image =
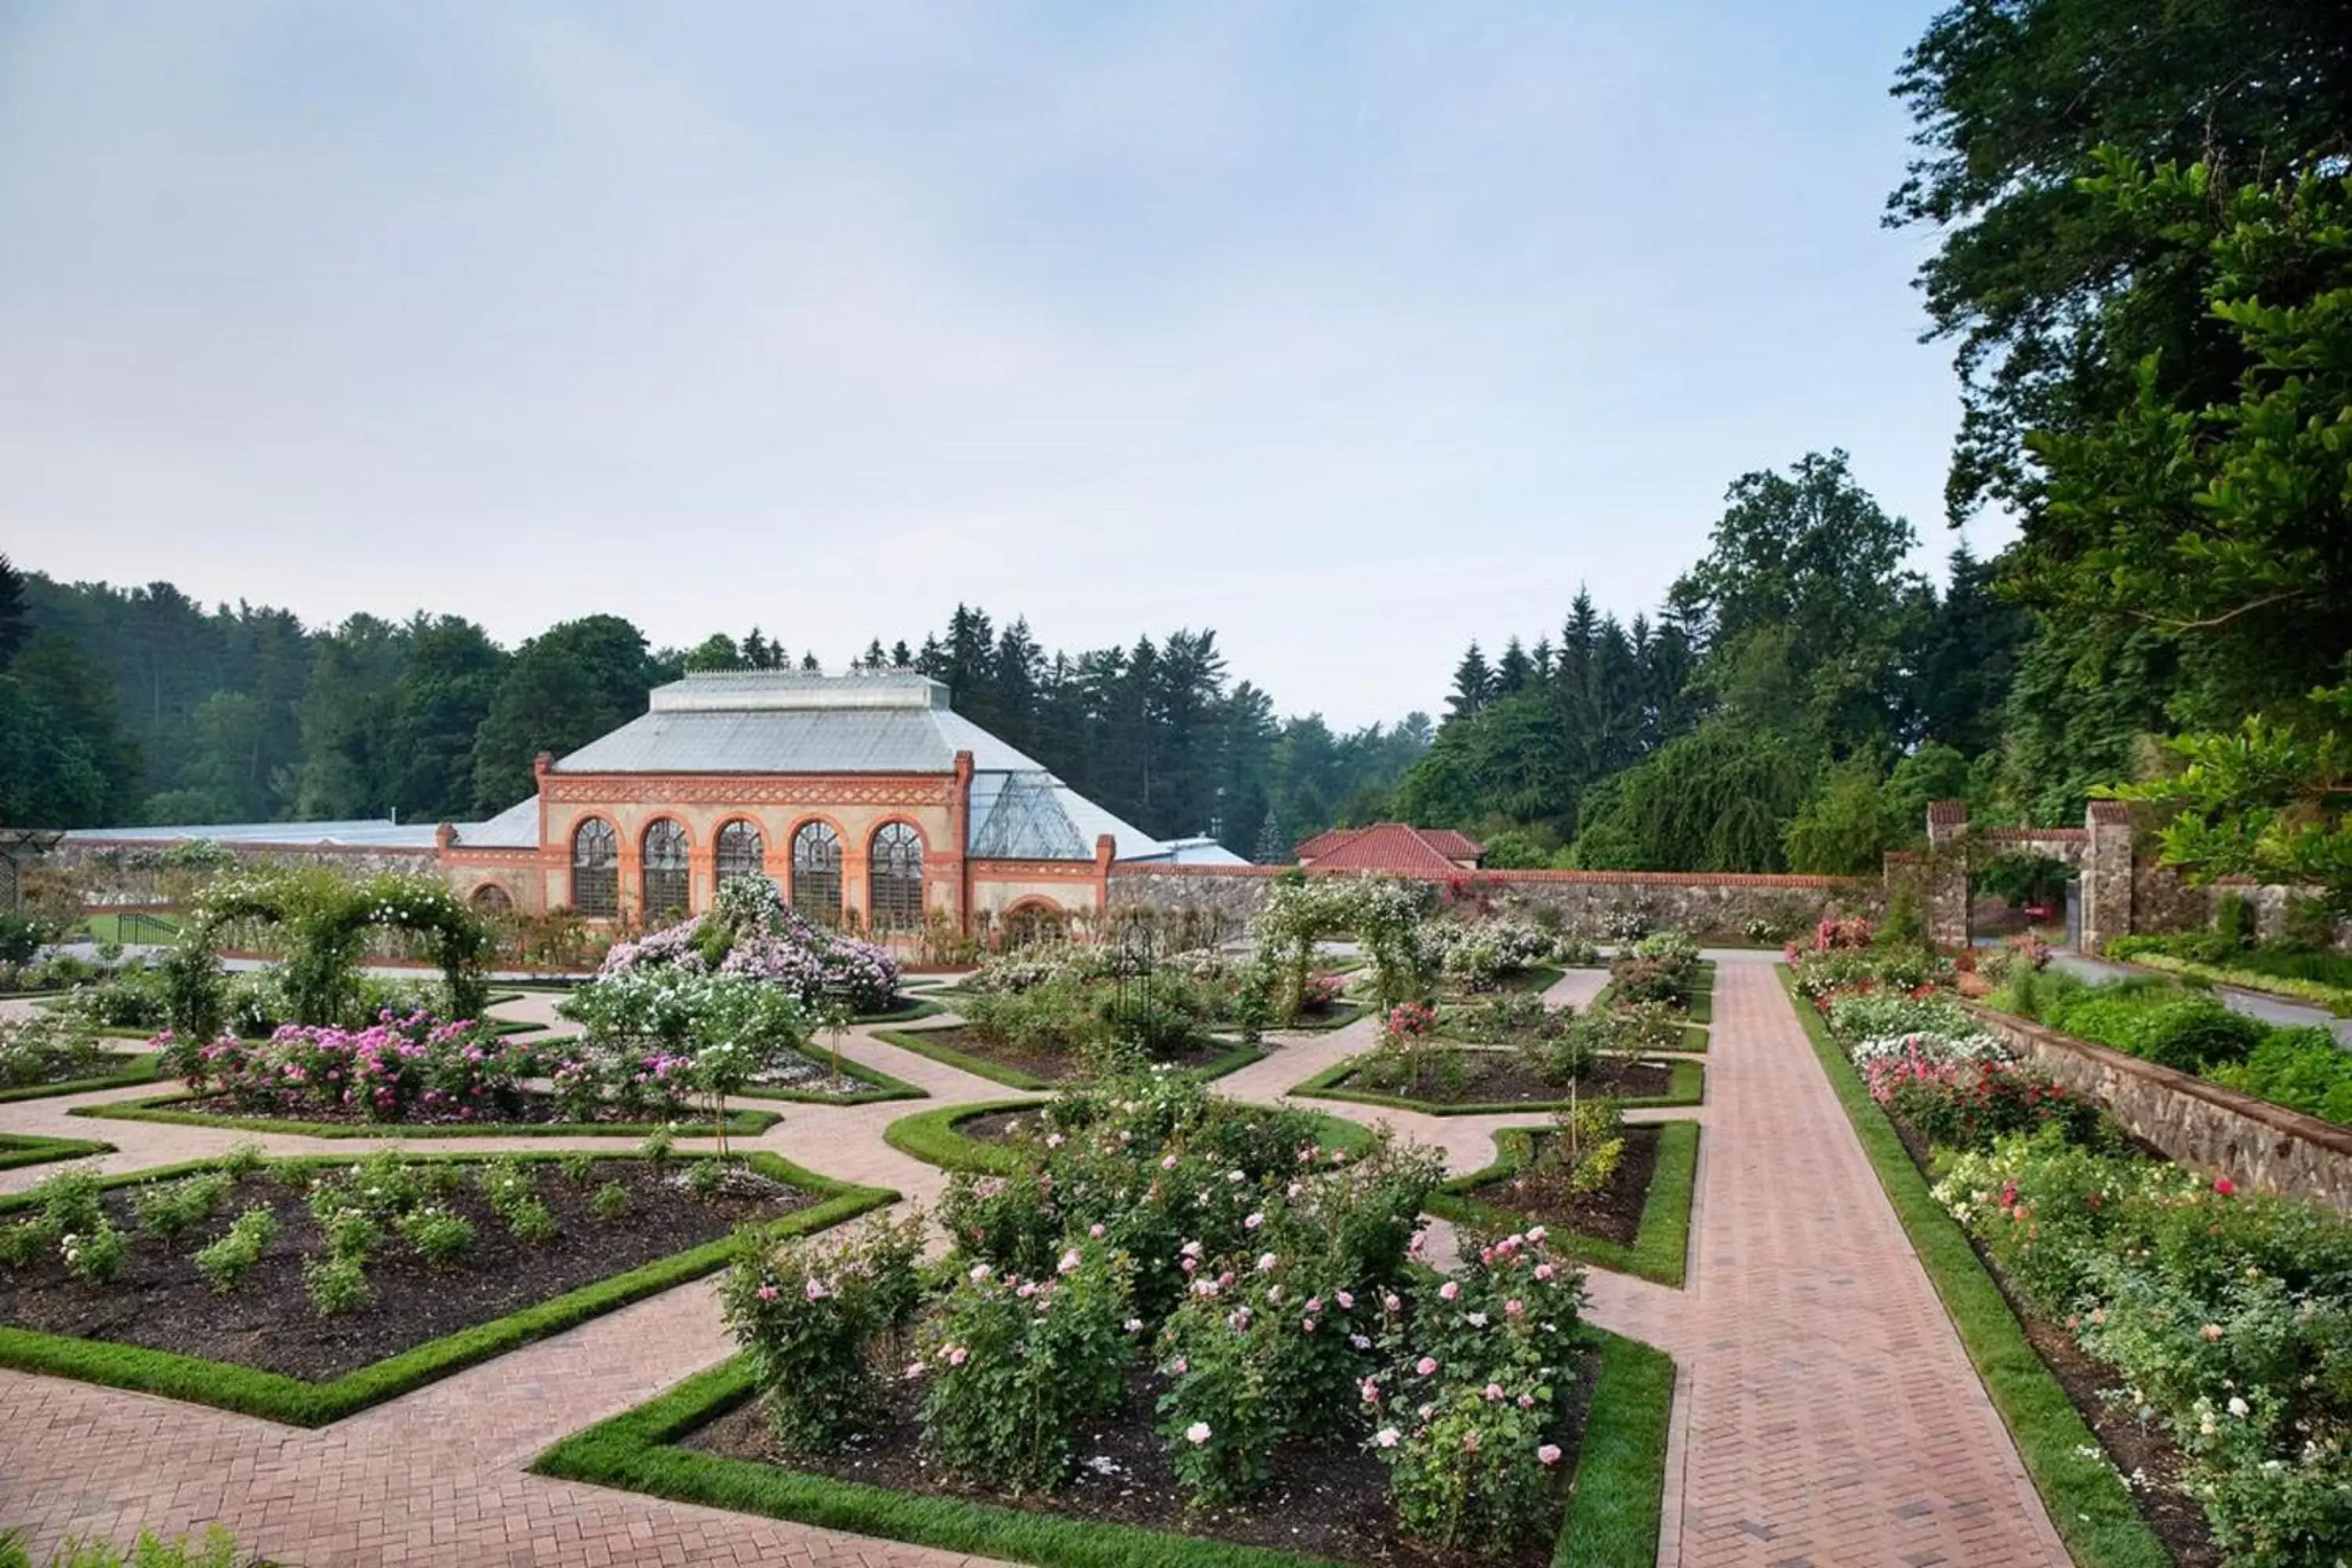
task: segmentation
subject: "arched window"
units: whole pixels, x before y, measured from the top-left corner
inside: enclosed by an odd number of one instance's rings
[[[511,915],[513,909],[512,900],[504,887],[496,883],[486,883],[475,889],[470,900],[473,908],[484,917],[495,919]]]
[[[793,835],[791,895],[793,908],[807,920],[827,925],[838,923],[842,911],[841,844],[838,834],[827,824],[814,821],[803,825]]]
[[[617,837],[611,824],[593,816],[581,823],[573,834],[572,859],[572,903],[576,912],[592,917],[613,917],[618,913],[618,865]]]
[[[723,825],[717,835],[715,846],[716,881],[722,887],[731,881],[764,876],[762,838],[758,827],[748,820],[736,819]]]
[[[643,858],[641,878],[642,909],[647,923],[681,917],[688,910],[690,887],[687,833],[676,820],[658,819],[646,829],[642,845]]]
[[[869,925],[877,931],[905,930],[919,926],[922,916],[922,845],[919,834],[908,823],[887,823],[874,835],[869,852]]]

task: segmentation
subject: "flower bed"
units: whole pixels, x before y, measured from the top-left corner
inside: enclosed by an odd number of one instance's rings
[[[597,979],[667,971],[688,974],[723,974],[775,985],[814,1014],[836,1006],[854,1016],[889,1010],[901,977],[898,963],[885,947],[816,928],[788,907],[772,883],[757,878],[729,881],[710,911],[610,948]]]
[[[746,1357],[731,1388],[709,1378],[634,1434],[636,1451],[622,1463],[609,1424],[541,1461],[565,1474],[647,1461],[690,1495],[701,1477],[728,1477],[731,1498],[909,1538],[937,1542],[948,1519],[965,1545],[1045,1562],[1297,1562],[1249,1549],[1253,1537],[1297,1545],[1292,1525],[1327,1531],[1326,1547],[1391,1562],[1549,1561],[1580,1430],[1590,1340],[1576,1323],[1580,1284],[1538,1232],[1497,1238],[1446,1279],[1419,1266],[1415,1214],[1438,1173],[1433,1158],[1383,1142],[1353,1161],[1317,1149],[1299,1113],[1212,1105],[1198,1085],[1164,1071],[1055,1100],[1012,1177],[956,1176],[938,1213],[957,1250],[935,1274],[919,1272],[919,1230],[891,1225],[824,1252],[787,1245],[745,1256],[721,1292]],[[643,1447],[677,1437],[754,1390],[759,1412],[700,1440],[785,1461],[792,1467]],[[1218,1539],[1213,1556],[1180,1537],[1139,1532],[1136,1520]],[[1115,1503],[1088,1478],[1127,1477]]]
[[[877,1038],[978,1076],[1016,1089],[1040,1090],[1081,1085],[1136,1066],[1142,1059],[1138,1054],[1103,1046],[1062,1045],[1009,1038],[998,1033],[966,1024],[919,1029],[879,1031]],[[1219,1076],[1257,1059],[1263,1054],[1257,1047],[1197,1035],[1152,1059],[1160,1065],[1206,1077]]]
[[[1555,1133],[1549,1130],[1507,1129],[1496,1135],[1500,1156],[1495,1163],[1447,1182],[1426,1205],[1430,1213],[1495,1233],[1538,1224],[1548,1228],[1554,1246],[1592,1264],[1680,1288],[1685,1279],[1689,1226],[1700,1128],[1695,1121],[1631,1124],[1624,1129],[1625,1147],[1604,1187],[1582,1193],[1543,1158]]]
[[[110,1152],[116,1146],[102,1142],[62,1139],[42,1136],[0,1133],[0,1171]]]
[[[1703,1099],[1704,1071],[1699,1061],[1653,1062],[1615,1058],[1604,1059],[1586,1074],[1571,1079],[1549,1078],[1517,1053],[1506,1050],[1441,1046],[1431,1051],[1418,1079],[1389,1077],[1390,1066],[1375,1053],[1350,1058],[1292,1088],[1292,1095],[1390,1106],[1443,1115],[1490,1114],[1559,1109],[1576,1098],[1610,1098],[1627,1107],[1697,1104]],[[1368,1068],[1381,1076],[1366,1078]]]
[[[100,1076],[117,1059],[101,1045],[95,1029],[51,1014],[37,1014],[24,1018],[0,1018],[0,1091],[48,1089],[58,1084]]]
[[[763,1154],[730,1167],[700,1157],[663,1164],[642,1159],[509,1154],[487,1163],[383,1153],[364,1161],[228,1159],[109,1181],[66,1173],[0,1209],[0,1363],[315,1424],[725,1264],[739,1224],[812,1229],[892,1196],[832,1183]]]
[[[1935,1196],[1964,1225],[2081,1412],[2148,1505],[2142,1510],[2179,1561],[2325,1567],[2352,1535],[2352,1221],[2310,1204],[2239,1195],[2226,1178],[2212,1182],[2128,1147],[2113,1128],[2075,1110],[1960,1135],[1909,1113],[1898,1095],[1885,1096],[1922,1168],[1948,1170]],[[2202,1062],[2235,1037],[2236,1026],[2176,997],[2101,987],[2081,1016],[2151,1052]],[[2107,1395],[2118,1382],[2130,1394],[2119,1407]]]

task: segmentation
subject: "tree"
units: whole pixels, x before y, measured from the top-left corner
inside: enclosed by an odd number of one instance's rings
[[[1882,742],[1888,733],[1905,599],[1915,582],[1903,564],[1916,538],[1906,521],[1885,512],[1853,478],[1843,451],[1805,455],[1785,474],[1757,470],[1732,484],[1706,556],[1675,583],[1668,599],[1677,620],[1701,644],[1711,688],[1748,700],[1731,703],[1751,723],[1798,729],[1846,752]],[[1757,682],[1757,647],[1768,638],[1775,647],[1769,659],[1785,669],[1785,680]],[[1733,672],[1748,678],[1743,689]]]
[[[59,733],[79,743],[59,751],[35,753],[51,756],[60,776],[33,793],[58,792],[58,800],[79,802],[54,820],[58,826],[98,826],[134,822],[141,795],[142,763],[137,746],[121,725],[112,684],[71,639],[54,633],[43,633],[23,647],[4,679],[13,679],[26,702],[41,711]],[[95,771],[102,787],[93,800],[79,772],[85,764]]]
[[[562,755],[640,715],[655,677],[646,639],[635,626],[621,617],[601,615],[560,624],[520,646],[508,668],[477,738],[473,754],[475,808],[492,814],[530,795],[535,787],[531,761],[542,750]]]
[[[738,670],[751,667],[743,650],[730,635],[722,633],[713,633],[684,655],[684,666],[690,673]],[[751,635],[757,637],[756,628]]]
[[[1457,667],[1448,706],[1449,719],[1468,719],[1483,710],[1494,693],[1493,676],[1477,643],[1474,639]]]
[[[1576,866],[1596,868],[1770,872],[1784,869],[1786,829],[1807,795],[1809,762],[1779,738],[1717,721],[1668,743],[1643,762],[1607,781],[1590,794],[1571,854]]]
[[[44,827],[90,826],[100,821],[108,794],[108,781],[82,738],[44,704],[29,696],[14,675],[0,674],[0,823]]]
[[[1937,15],[1906,57],[1894,90],[1912,112],[1919,154],[1886,206],[1889,226],[1927,226],[1939,240],[1918,277],[1937,334],[1955,341],[1965,409],[1947,494],[1955,520],[1990,499],[2030,515],[2037,491],[2021,445],[2026,430],[2070,430],[2106,419],[2137,400],[2136,369],[2147,353],[2163,351],[2165,393],[2196,405],[2222,394],[2239,372],[2233,350],[2210,323],[2195,279],[2197,241],[2114,218],[2080,182],[2101,172],[2102,149],[2117,148],[2143,163],[2205,162],[2223,184],[2296,179],[2352,153],[2352,35],[2338,0],[1959,0]]]
[[[406,650],[404,630],[369,615],[353,616],[320,644],[297,715],[300,751],[293,805],[298,818],[337,819],[387,816],[395,805],[393,735],[396,688]]]
[[[1908,608],[1898,736],[1907,743],[1934,739],[1972,754],[1992,751],[2000,744],[2003,705],[2015,679],[2021,650],[2033,627],[2031,615],[1994,591],[1992,564],[1978,560],[1963,542],[1949,556],[1949,584],[1940,595],[1927,584],[1919,584]]]
[[[2183,396],[2160,352],[2138,363],[2134,399],[2110,418],[2075,429],[2038,431],[2030,440],[2043,499],[2010,561],[2010,579],[2029,602],[2064,618],[2142,624],[2177,640],[2186,662],[2171,709],[2189,722],[2222,727],[2258,709],[2315,720],[2306,694],[2342,677],[2352,637],[2352,178],[2305,179],[2224,192],[2203,165],[2151,170],[2116,157],[2084,188],[2095,211],[2164,234],[2183,258],[2202,258],[2201,292],[2239,369],[2232,381],[2211,395]]]
[[[5,554],[0,554],[0,668],[5,668],[30,636],[24,577],[13,566]]]
[[[393,693],[392,747],[394,799],[404,817],[446,821],[460,819],[469,812],[474,799],[473,754],[477,735],[494,704],[509,657],[476,624],[447,615],[430,621],[420,615],[408,625],[406,655]]]

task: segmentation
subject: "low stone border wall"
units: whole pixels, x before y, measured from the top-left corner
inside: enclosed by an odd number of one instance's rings
[[[2185,1166],[2229,1179],[2246,1189],[2301,1197],[2352,1212],[2352,1131],[1993,1009],[1968,1003],[1969,1013],[2012,1046],[2021,1058],[2074,1090],[2095,1098],[2126,1131]]]

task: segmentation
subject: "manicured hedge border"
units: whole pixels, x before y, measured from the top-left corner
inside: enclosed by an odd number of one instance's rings
[[[572,1137],[645,1137],[667,1126],[672,1132],[692,1138],[710,1126],[688,1118],[672,1122],[559,1123],[338,1123],[171,1109],[198,1097],[183,1092],[149,1099],[73,1107],[67,1112],[73,1116],[217,1128],[251,1132],[343,1140]],[[781,1112],[740,1107],[730,1110],[726,1123],[730,1135],[756,1136],[783,1120]]]
[[[160,1079],[161,1053],[149,1052],[121,1057],[121,1065],[113,1072],[51,1083],[0,1089],[0,1103],[100,1091],[156,1082]]]
[[[740,1357],[687,1380],[652,1401],[566,1438],[537,1457],[535,1473],[950,1551],[1059,1568],[1334,1568],[1324,1559],[1116,1524],[1095,1523],[955,1499],[921,1496],[672,1446],[675,1438],[740,1405],[753,1394],[750,1373]],[[1601,1365],[1569,1508],[1552,1560],[1557,1568],[1650,1568],[1655,1560],[1675,1373],[1670,1358],[1650,1347],[1592,1330],[1601,1347]]]
[[[1685,1286],[1700,1126],[1696,1121],[1649,1122],[1661,1130],[1657,1156],[1635,1240],[1630,1247],[1605,1238],[1550,1228],[1550,1245],[1589,1263],[1678,1289]],[[1521,1229],[1529,1222],[1524,1215],[1467,1195],[1477,1187],[1515,1173],[1531,1157],[1531,1131],[1509,1128],[1496,1134],[1500,1157],[1495,1163],[1444,1183],[1424,1205],[1429,1213],[1477,1228],[1499,1233]]]
[[[1369,1053],[1346,1058],[1286,1091],[1291,1096],[1364,1103],[1439,1116],[1489,1115],[1544,1112],[1565,1108],[1570,1103],[1567,1100],[1453,1105],[1414,1100],[1400,1096],[1340,1087],[1346,1079],[1360,1071]],[[1665,1108],[1696,1106],[1704,1100],[1704,1063],[1683,1056],[1671,1060],[1671,1079],[1665,1095],[1627,1098],[1618,1101],[1624,1108]]]
[[[1038,1098],[1020,1098],[949,1106],[900,1118],[884,1129],[885,1142],[899,1152],[945,1170],[1003,1175],[1020,1168],[1017,1161],[1005,1147],[975,1141],[958,1131],[961,1122],[997,1111],[1041,1107],[1050,1102]],[[1319,1114],[1318,1139],[1325,1147],[1343,1149],[1355,1155],[1371,1147],[1372,1132],[1360,1124],[1337,1115]]]
[[[5,1170],[115,1152],[116,1145],[102,1142],[62,1139],[27,1134],[0,1133],[0,1170]]]
[[[2141,1519],[2114,1467],[2037,1352],[1959,1226],[1933,1198],[1927,1183],[1815,1009],[1796,990],[1788,966],[1776,964],[1783,988],[1894,1208],[1937,1289],[2078,1568],[2168,1568],[2169,1557]]]
[[[755,1084],[740,1090],[740,1098],[831,1105],[856,1105],[895,1100],[929,1099],[929,1092],[917,1086],[856,1061],[844,1053],[836,1062],[841,1075],[870,1086],[866,1089],[851,1094],[833,1094]],[[832,1056],[813,1047],[800,1054],[824,1066],[836,1065]]]
[[[1048,1092],[1073,1085],[1049,1082],[1020,1069],[998,1063],[926,1037],[936,1031],[892,1030],[877,1030],[876,1038],[970,1074],[1026,1092]],[[1222,1054],[1187,1071],[1189,1076],[1204,1081],[1224,1076],[1263,1058],[1265,1052],[1259,1047],[1235,1043]]]
[[[715,1270],[731,1260],[737,1243],[731,1236],[684,1250],[498,1319],[425,1342],[322,1384],[246,1366],[138,1347],[0,1326],[0,1365],[187,1401],[306,1426],[320,1426]],[[750,1168],[824,1199],[777,1222],[772,1232],[780,1237],[815,1232],[899,1198],[895,1191],[854,1185],[818,1175],[772,1154],[756,1152],[743,1158]],[[211,1168],[218,1163],[207,1160],[141,1172],[103,1181],[106,1189],[150,1183]],[[269,1161],[276,1167],[341,1167],[349,1162],[337,1155]],[[32,1204],[30,1194],[0,1200],[0,1215]],[[557,1154],[527,1153],[510,1158],[551,1163]],[[464,1154],[414,1155],[418,1160],[464,1160]]]

